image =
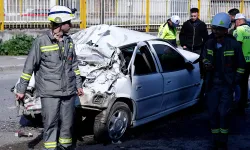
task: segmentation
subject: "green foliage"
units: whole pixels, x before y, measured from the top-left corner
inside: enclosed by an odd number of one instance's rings
[[[13,36],[12,39],[11,39],[0,44],[0,55],[27,55],[32,45],[33,40],[34,42],[34,38],[33,36],[25,35],[15,35],[17,36]]]

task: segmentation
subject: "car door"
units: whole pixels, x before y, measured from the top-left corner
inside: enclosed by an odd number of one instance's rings
[[[162,110],[164,110],[179,106],[188,102],[192,101],[197,94],[197,90],[198,91],[200,87],[199,86],[200,80],[199,73],[198,64],[195,65],[196,69],[190,70],[186,69],[186,64],[187,60],[180,54],[178,50],[173,47],[168,43],[163,41],[159,41],[155,40],[156,41],[149,41],[149,42],[151,49],[154,49],[154,54],[158,63],[160,64],[160,70],[163,76],[164,80],[164,93],[162,106]]]
[[[163,99],[163,78],[156,63],[156,61],[149,49],[148,45],[147,44],[143,42],[138,45],[135,49],[129,65],[132,80],[132,90],[131,97],[136,103],[137,109],[136,116],[136,120],[138,120],[152,115],[157,113],[161,111],[161,107]]]

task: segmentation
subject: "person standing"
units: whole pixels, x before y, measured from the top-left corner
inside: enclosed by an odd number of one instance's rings
[[[239,108],[238,113],[241,115],[245,115],[245,109],[247,104],[248,98],[248,81],[250,73],[250,28],[247,23],[246,21],[246,17],[242,14],[238,13],[235,17],[236,23],[236,29],[233,34],[234,36],[237,40],[242,46],[242,48],[246,63],[244,76],[243,77],[241,84],[241,98],[239,102]]]
[[[182,27],[179,35],[180,43],[184,50],[185,49],[194,52],[200,55],[203,48],[204,44],[208,39],[208,32],[206,24],[198,18],[199,13],[199,9],[197,8],[192,8],[191,10],[190,8],[191,19],[190,19],[185,22],[184,23]]]
[[[80,71],[78,68],[78,63],[72,39],[66,34],[69,32],[71,25],[71,21],[74,17],[72,10],[64,6],[58,6],[58,5],[51,8],[48,15],[48,19],[51,23],[51,31],[37,38],[34,42],[26,60],[22,75],[20,78],[20,82],[17,86],[17,92],[16,96],[17,100],[22,100],[32,74],[34,71],[36,81],[35,88],[38,97],[41,97],[43,122],[44,124],[44,148],[47,150],[56,150],[57,148],[66,149],[70,149],[72,146],[72,132],[74,113],[74,106],[76,91],[78,92],[78,95],[83,95],[82,83],[80,75]]]
[[[175,15],[173,16],[169,19],[168,18],[167,22],[161,25],[158,30],[158,37],[162,39],[164,39],[168,41],[176,47],[177,47],[176,38],[177,33],[176,28],[177,27],[179,26],[180,21],[180,17]]]
[[[240,13],[240,11],[238,9],[234,8],[232,10],[231,8],[228,12],[229,15],[231,20],[231,26],[229,30],[229,34],[233,35],[234,30],[236,29],[235,18],[236,14]]]
[[[207,41],[204,47],[203,55],[203,59],[205,71],[205,77],[206,87],[205,89],[206,103],[210,120],[211,131],[213,136],[213,148],[216,149],[220,148],[221,149],[226,150],[227,148],[230,118],[229,116],[230,110],[233,100],[233,94],[234,92],[238,95],[240,81],[244,73],[245,60],[242,51],[241,45],[236,41],[234,37],[228,35],[228,29],[231,23],[229,15],[226,13],[218,13],[213,17],[212,24],[212,31],[215,36]],[[235,96],[239,100],[238,96]]]

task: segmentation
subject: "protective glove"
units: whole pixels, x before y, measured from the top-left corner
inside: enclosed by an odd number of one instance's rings
[[[241,90],[239,85],[236,85],[234,89],[234,98],[237,103],[240,99],[241,95]]]

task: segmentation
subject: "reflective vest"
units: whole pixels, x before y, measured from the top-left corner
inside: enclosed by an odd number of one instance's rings
[[[162,24],[159,28],[158,33],[158,37],[163,39],[170,40],[175,40],[176,38],[176,28],[172,29],[169,28],[168,23],[166,23]]]
[[[250,62],[250,27],[248,25],[244,24],[245,25],[242,25],[238,27],[237,28],[234,32],[233,34],[234,36],[237,40],[237,41],[242,42],[242,48],[243,52],[246,62]]]

